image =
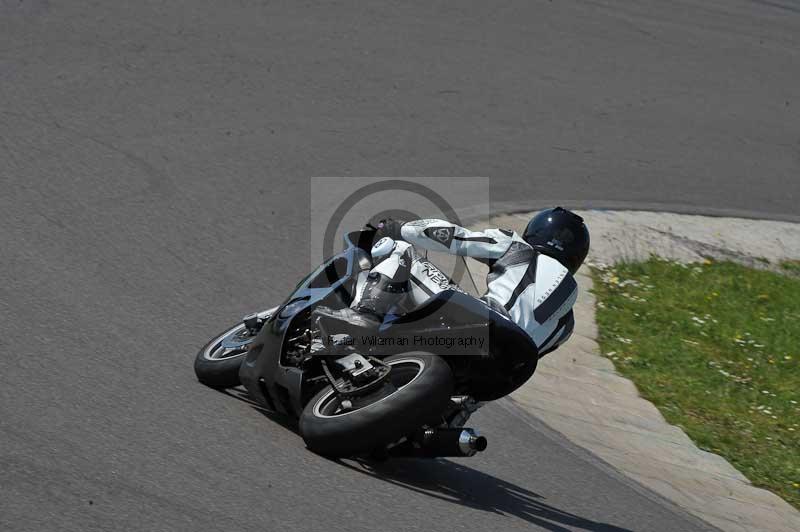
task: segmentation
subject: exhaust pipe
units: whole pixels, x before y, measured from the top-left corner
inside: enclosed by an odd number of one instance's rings
[[[388,455],[396,457],[468,457],[483,451],[487,448],[488,442],[486,438],[477,434],[475,430],[468,428],[440,428],[436,429],[427,429],[416,436],[388,450]]]
[[[488,447],[488,440],[483,436],[479,436],[476,431],[470,428],[466,428],[461,430],[458,443],[459,449],[463,456],[472,456],[478,452],[482,452]]]

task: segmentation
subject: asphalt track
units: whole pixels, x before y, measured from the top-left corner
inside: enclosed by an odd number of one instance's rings
[[[281,299],[306,267],[302,246],[308,231],[308,177],[317,175],[488,176],[495,207],[565,200],[575,206],[654,206],[677,210],[797,219],[800,194],[800,3],[786,1],[586,2],[372,2],[358,7],[344,2],[71,2],[1,0],[0,10],[0,530],[347,530],[699,530],[702,526],[503,401],[486,408],[473,420],[490,438],[490,449],[477,459],[390,463],[376,472],[355,463],[333,463],[304,450],[300,436],[239,398],[207,389],[195,382],[190,361],[200,344],[239,315]]]

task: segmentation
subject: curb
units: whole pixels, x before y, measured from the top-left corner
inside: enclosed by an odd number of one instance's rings
[[[767,531],[792,532],[800,530],[800,512],[771,492],[752,486],[744,476],[720,456],[700,450],[681,429],[669,424],[654,405],[639,396],[635,384],[616,373],[612,362],[600,354],[595,319],[595,296],[591,293],[592,279],[580,271],[576,276],[581,291],[575,308],[576,324],[574,335],[561,349],[542,359],[535,376],[511,396],[514,402],[577,445],[588,450],[630,478],[706,522],[722,530],[734,532]],[[706,256],[760,263],[759,258],[768,256],[775,259],[800,257],[800,224],[645,212],[582,211],[594,239],[588,261],[612,265],[615,261],[645,259],[652,253],[683,262],[699,261]],[[496,216],[480,225],[506,228],[520,232],[533,213]],[[475,278],[482,283],[485,277],[485,266]],[[765,240],[764,235],[778,235]]]

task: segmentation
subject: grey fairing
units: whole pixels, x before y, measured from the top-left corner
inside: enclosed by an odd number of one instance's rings
[[[296,367],[281,365],[281,358],[285,337],[295,319],[307,315],[310,310],[319,305],[341,308],[348,305],[352,295],[354,280],[358,272],[369,267],[368,254],[358,246],[366,244],[357,240],[362,233],[351,233],[345,237],[345,248],[343,252],[327,260],[298,284],[294,291],[264,325],[254,340],[252,348],[241,365],[239,374],[241,382],[252,398],[267,409],[298,417],[309,397],[309,391],[304,389],[304,372]],[[335,263],[338,267],[334,270]]]

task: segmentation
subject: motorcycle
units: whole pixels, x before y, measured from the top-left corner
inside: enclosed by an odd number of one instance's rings
[[[463,292],[448,276],[423,304],[401,314],[388,314],[379,324],[362,318],[353,311],[346,320],[332,310],[349,308],[358,275],[372,268],[370,251],[377,235],[372,228],[345,234],[343,251],[330,258],[304,278],[282,305],[245,316],[241,322],[216,336],[197,353],[194,368],[199,381],[216,389],[242,385],[253,400],[269,411],[290,416],[298,421],[299,431],[309,449],[323,455],[335,457],[366,455],[374,458],[409,457],[473,456],[487,448],[487,438],[464,426],[472,413],[485,403],[504,397],[523,384],[534,372],[539,358],[537,347],[520,327],[484,302]],[[485,342],[465,342],[464,338],[485,338]],[[430,265],[438,279],[445,275]]]

